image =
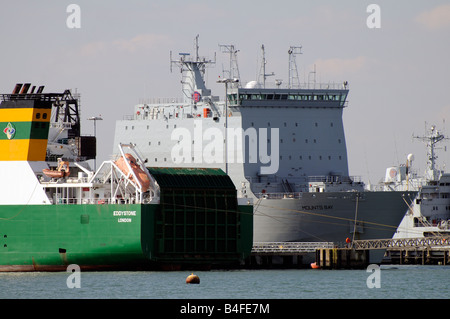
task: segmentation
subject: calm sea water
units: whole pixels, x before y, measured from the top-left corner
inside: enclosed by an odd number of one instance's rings
[[[367,283],[368,277],[372,274],[364,270],[244,270],[222,271],[201,271],[195,272],[200,278],[201,282],[197,285],[189,285],[184,282],[190,273],[185,271],[167,272],[80,272],[80,288],[68,288],[67,280],[71,274],[66,272],[47,273],[43,272],[29,273],[0,273],[0,299],[52,299],[56,298],[89,299],[202,299],[277,299],[349,299],[450,299],[450,266],[382,266],[379,275],[380,288],[368,288]]]

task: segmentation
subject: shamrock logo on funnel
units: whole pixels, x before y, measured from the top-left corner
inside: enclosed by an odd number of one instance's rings
[[[8,124],[4,130],[3,131],[7,136],[8,139],[12,139],[14,136],[16,131],[14,127],[11,123],[8,123]]]

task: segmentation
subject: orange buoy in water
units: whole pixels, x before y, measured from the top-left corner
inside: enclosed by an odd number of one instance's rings
[[[186,283],[189,284],[199,284],[200,282],[200,280],[198,276],[193,274],[193,273],[186,278]]]

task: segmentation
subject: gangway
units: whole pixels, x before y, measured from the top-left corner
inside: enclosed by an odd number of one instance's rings
[[[415,248],[422,248],[441,247],[450,246],[450,236],[432,236],[428,237],[412,238],[384,239],[362,240],[356,240],[351,243],[349,248],[354,248],[355,250],[372,249],[381,249],[398,248],[402,249]]]

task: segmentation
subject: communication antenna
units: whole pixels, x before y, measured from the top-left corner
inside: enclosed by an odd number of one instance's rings
[[[297,66],[296,61],[296,54],[302,54],[301,50],[302,46],[291,46],[288,51],[289,57],[289,75],[288,88],[300,88],[300,84]]]

